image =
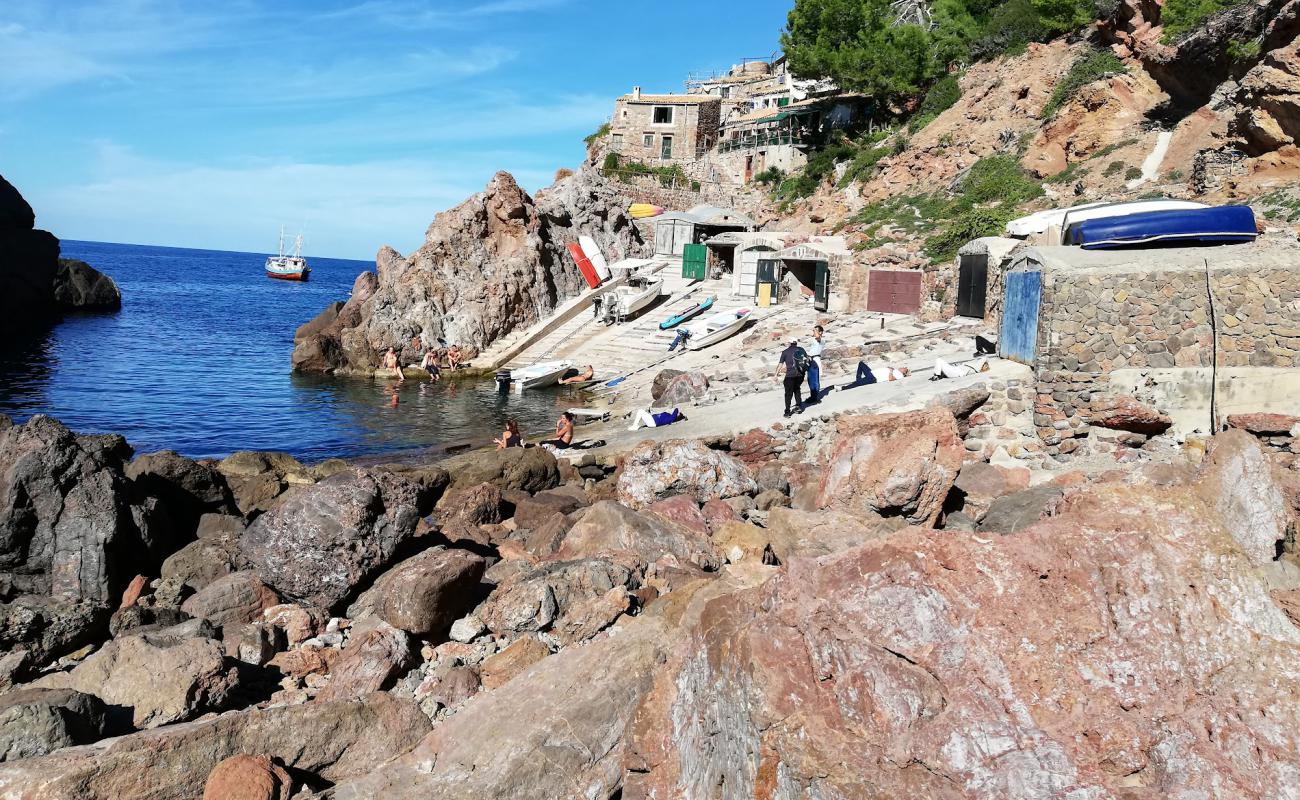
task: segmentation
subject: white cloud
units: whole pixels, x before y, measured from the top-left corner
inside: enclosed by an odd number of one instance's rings
[[[94,176],[88,183],[29,192],[29,200],[40,210],[41,224],[64,238],[231,249],[264,252],[273,245],[280,226],[305,233],[308,254],[369,260],[385,242],[406,253],[418,247],[433,216],[482,188],[498,164],[517,163],[516,177],[523,185],[537,187],[550,182],[551,170],[518,153],[484,153],[472,159],[440,164],[405,160],[379,161],[340,165],[255,160],[218,166],[180,164],[144,158],[119,145],[102,141],[97,147]]]

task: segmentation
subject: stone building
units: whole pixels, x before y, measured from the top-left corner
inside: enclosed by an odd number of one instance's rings
[[[1090,251],[1072,247],[1029,247],[1017,252],[1005,279],[999,348],[1002,355],[1033,365],[1037,387],[1035,421],[1041,440],[1055,452],[1071,452],[1090,431],[1090,418],[1114,396],[1129,395],[1171,415],[1176,436],[1218,430],[1229,414],[1257,412],[1295,412],[1300,394],[1300,245],[1286,236],[1242,245],[1118,251]]]
[[[618,97],[610,124],[610,149],[626,159],[647,164],[668,164],[697,161],[716,144],[720,125],[721,97],[701,94],[670,94],[658,95],[642,94],[640,87],[635,87],[632,93]]]

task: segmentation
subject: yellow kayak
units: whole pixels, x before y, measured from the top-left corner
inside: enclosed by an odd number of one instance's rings
[[[637,219],[654,217],[663,214],[665,209],[663,207],[644,203],[635,203],[630,205],[629,209],[629,213],[632,217]]]

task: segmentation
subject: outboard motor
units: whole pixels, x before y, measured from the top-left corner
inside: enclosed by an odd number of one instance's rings
[[[505,395],[509,393],[510,387],[512,380],[512,374],[510,369],[502,369],[496,373],[495,378],[498,394]]]

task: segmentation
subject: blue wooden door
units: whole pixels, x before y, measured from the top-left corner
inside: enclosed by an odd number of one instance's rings
[[[1030,364],[1035,360],[1041,290],[1041,272],[1008,272],[1006,276],[1005,296],[999,343],[999,350],[1002,357]]]

